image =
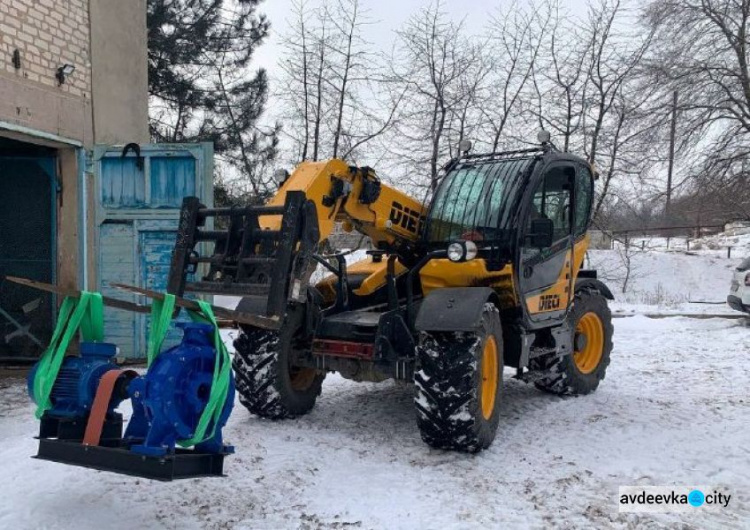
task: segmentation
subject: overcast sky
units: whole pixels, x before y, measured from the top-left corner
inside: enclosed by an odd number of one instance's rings
[[[260,123],[269,127],[281,118],[281,110],[273,94],[277,88],[279,75],[278,61],[284,53],[281,44],[282,36],[289,33],[287,26],[294,17],[292,10],[293,0],[266,0],[260,4],[258,12],[266,15],[271,23],[271,30],[268,40],[254,52],[253,66],[267,68],[271,84],[268,104]],[[428,6],[432,0],[361,0],[361,6],[367,13],[367,18],[371,23],[364,38],[373,45],[373,51],[390,52],[396,40],[395,31],[401,28],[408,19],[422,8]],[[488,20],[488,15],[515,3],[523,5],[532,0],[454,0],[443,0],[443,10],[451,17],[457,20],[463,20],[468,34],[478,34],[482,32]],[[563,10],[573,17],[586,15],[588,0],[560,0]],[[307,0],[307,8],[311,9],[321,4],[324,0]],[[281,149],[284,153],[288,146],[286,137],[282,132],[281,139]],[[337,0],[329,0],[332,4]],[[369,162],[375,164],[375,160]]]
[[[369,17],[373,22],[366,37],[379,50],[389,50],[394,40],[394,31],[401,27],[408,18],[422,7],[430,4],[430,0],[362,0],[362,5],[369,13]],[[267,68],[273,77],[276,63],[281,53],[279,36],[285,34],[287,22],[292,18],[291,10],[292,0],[266,0],[259,6],[259,11],[268,17],[272,26],[270,38],[256,53],[256,64]],[[475,28],[479,32],[486,22],[488,14],[499,8],[514,3],[509,0],[444,0],[443,7],[446,13],[458,20],[464,20],[468,29]],[[563,5],[572,15],[585,13],[587,0],[561,0]],[[308,6],[318,5],[319,0],[308,0]],[[523,4],[524,0],[517,1]]]

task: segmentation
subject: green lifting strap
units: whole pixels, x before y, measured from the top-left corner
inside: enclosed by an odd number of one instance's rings
[[[170,324],[173,318],[176,297],[172,294],[167,293],[162,301],[154,298],[151,309],[151,329],[148,340],[147,361],[147,366],[150,367],[153,361],[159,353],[168,332]]]
[[[189,311],[189,317],[195,322],[206,323],[214,326],[214,346],[216,353],[213,376],[208,402],[202,413],[195,431],[190,439],[177,441],[180,446],[187,448],[213,438],[218,421],[222,413],[226,401],[231,379],[231,361],[225,345],[221,337],[218,325],[210,304],[204,301],[197,301],[201,311]],[[159,353],[169,328],[175,305],[175,295],[166,294],[164,301],[154,300],[152,307],[151,333],[149,339],[148,361],[150,365]],[[210,432],[207,432],[210,425]]]
[[[202,414],[195,432],[190,439],[177,442],[183,447],[190,447],[214,437],[215,431],[226,401],[231,381],[231,359],[221,336],[219,327],[210,304],[199,299],[200,313],[191,311],[189,315],[193,321],[211,324],[214,329],[214,345],[216,356],[212,383],[208,402]],[[211,426],[210,433],[205,432]]]
[[[60,308],[57,323],[50,344],[41,357],[35,375],[33,386],[35,399],[38,404],[36,415],[37,419],[41,418],[45,411],[53,407],[49,398],[70,342],[80,327],[81,339],[86,342],[103,342],[103,301],[100,293],[82,291],[79,299],[69,297],[65,298]]]

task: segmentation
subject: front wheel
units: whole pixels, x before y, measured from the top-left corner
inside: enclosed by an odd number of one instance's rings
[[[322,382],[325,375],[312,368],[297,367],[293,365],[293,340],[297,328],[290,323],[286,323],[281,331],[271,331],[247,327],[234,343],[236,352],[233,359],[236,387],[240,401],[250,412],[262,417],[272,419],[293,418],[307,413],[313,408],[322,388]]]
[[[573,328],[573,354],[560,357],[554,354],[531,359],[530,368],[541,372],[545,376],[535,382],[536,387],[544,391],[560,395],[586,395],[596,390],[601,380],[605,378],[607,368],[610,363],[610,356],[613,345],[612,341],[613,329],[610,310],[603,295],[596,291],[583,290],[576,293],[569,318]]]
[[[415,375],[417,394],[415,400],[418,426],[423,440],[432,447],[467,452],[477,452],[490,446],[496,436],[502,392],[503,354],[502,330],[497,307],[489,303],[485,305],[479,329],[473,332],[424,333],[417,351],[419,368]]]

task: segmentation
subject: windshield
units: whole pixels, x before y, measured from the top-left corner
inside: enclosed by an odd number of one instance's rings
[[[514,196],[520,177],[533,161],[533,158],[464,163],[446,175],[437,192],[428,218],[427,235],[427,242],[448,242],[458,240],[486,241],[500,239],[503,229],[507,228],[510,212],[509,203]]]

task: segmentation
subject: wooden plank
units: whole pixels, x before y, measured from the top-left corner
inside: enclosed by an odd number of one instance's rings
[[[114,209],[139,207],[145,204],[146,198],[144,171],[138,169],[135,156],[123,157],[104,157],[100,162],[101,166],[99,174],[101,181],[101,200],[103,205],[109,209]]]
[[[32,288],[43,291],[76,298],[80,298],[81,291],[75,289],[62,287],[34,280],[11,276],[7,276],[6,279],[12,282]],[[102,296],[103,302],[105,306],[141,313],[150,313],[150,307],[105,296]]]
[[[281,320],[274,317],[270,318],[237,311],[211,305],[212,310],[219,320],[230,321],[271,330],[278,330],[281,326]],[[6,279],[15,283],[43,291],[76,298],[80,297],[81,291],[18,277],[7,276]],[[105,306],[141,313],[147,313],[151,312],[151,307],[103,296],[102,299]],[[163,300],[165,294],[122,284],[113,284],[111,287],[145,296],[149,298]],[[194,301],[176,297],[176,305],[186,309],[200,311],[200,306]]]
[[[271,330],[278,330],[281,326],[281,322],[279,318],[275,317],[265,317],[237,311],[211,305],[211,308],[217,318],[228,320],[232,320],[240,323]],[[137,287],[120,284],[113,284],[112,287],[139,294],[154,299],[163,300],[166,294]],[[175,302],[176,306],[195,311],[199,311],[200,307],[197,302],[176,296]]]

